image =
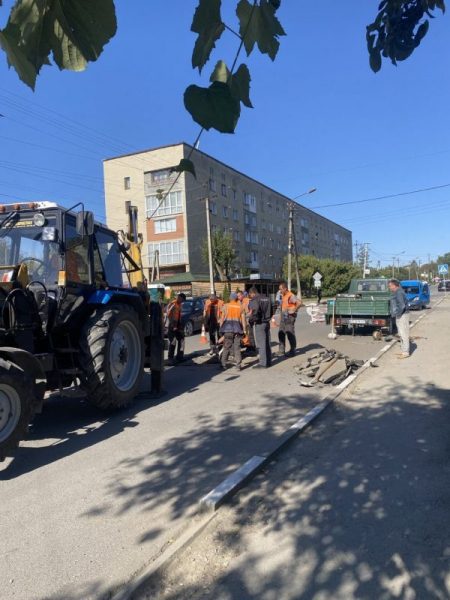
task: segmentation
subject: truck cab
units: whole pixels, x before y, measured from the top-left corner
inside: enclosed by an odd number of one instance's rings
[[[404,280],[400,282],[402,287],[405,292],[408,302],[408,308],[411,310],[421,310],[430,304],[430,290],[428,282],[423,282],[419,280]]]

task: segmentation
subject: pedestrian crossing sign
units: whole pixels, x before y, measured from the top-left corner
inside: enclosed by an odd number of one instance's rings
[[[449,270],[449,268],[448,264],[441,264],[439,265],[438,266],[438,272],[440,275],[444,275],[448,274]]]

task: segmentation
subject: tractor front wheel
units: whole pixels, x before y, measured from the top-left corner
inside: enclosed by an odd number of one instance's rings
[[[10,456],[12,452],[26,436],[29,423],[32,417],[34,397],[30,391],[32,388],[32,382],[25,372],[12,362],[6,360],[0,359],[0,460],[3,460],[6,456]]]
[[[101,409],[120,408],[129,404],[138,393],[144,370],[145,347],[141,323],[135,309],[122,303],[110,307],[97,309],[83,328],[80,341],[80,364],[83,371],[82,384],[86,391],[90,402]]]

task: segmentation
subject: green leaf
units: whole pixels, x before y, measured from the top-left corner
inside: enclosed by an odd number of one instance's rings
[[[51,53],[59,69],[68,69],[77,71],[85,69],[88,62],[97,60],[103,50],[104,45],[115,35],[117,26],[115,13],[114,0],[92,0],[80,2],[79,0],[17,0],[11,12],[7,25],[0,33],[2,47],[6,53],[9,65],[15,68],[20,78],[28,85],[34,89],[36,78],[43,65],[50,64]]]
[[[374,73],[376,73],[381,69],[382,63],[381,55],[379,51],[380,50],[375,49],[370,52],[369,59],[369,61],[370,67]]]
[[[241,64],[236,72],[232,75],[231,80],[231,87],[233,95],[240,100],[243,104],[249,108],[253,108],[249,95],[250,91],[250,83],[251,79],[249,69],[245,64]]]
[[[236,11],[240,24],[240,34],[244,41],[245,48],[248,56],[252,52],[256,42],[261,53],[266,53],[274,61],[279,48],[279,44],[278,37],[286,34],[275,14],[276,10],[272,4],[267,0],[260,0],[259,5],[253,5],[247,0],[240,0],[238,5]]]
[[[234,97],[228,84],[217,81],[214,81],[209,88],[205,88],[194,85],[190,85],[186,90],[184,94],[184,103],[186,108],[196,122],[204,128],[208,130],[213,128],[222,133],[234,133],[240,114],[240,102]]]
[[[216,64],[215,68],[210,77],[211,82],[215,81],[228,84],[234,97],[248,107],[253,108],[252,104],[249,97],[250,89],[250,73],[247,66],[245,64],[241,64],[235,74],[232,74],[224,61],[220,60]]]
[[[223,60],[219,60],[216,64],[213,72],[210,77],[211,82],[217,81],[223,83],[228,83],[231,73],[228,68],[226,64]]]
[[[178,165],[171,168],[169,172],[187,172],[191,173],[194,177],[196,180],[196,174],[195,167],[192,161],[188,159],[183,158]]]
[[[18,46],[17,40],[18,38],[14,27],[12,27],[7,30],[0,31],[0,45],[7,55],[7,59],[9,67],[13,66],[21,80],[27,85],[34,90],[35,86],[37,73],[35,68],[29,61],[24,53]]]
[[[215,42],[220,38],[225,28],[221,18],[220,7],[221,9],[221,0],[200,0],[196,9],[191,27],[191,31],[199,34],[195,44],[192,56],[192,64],[193,68],[198,67],[200,73],[209,58],[211,53],[215,46]]]

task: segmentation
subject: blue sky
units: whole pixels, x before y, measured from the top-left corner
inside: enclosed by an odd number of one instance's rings
[[[371,243],[372,263],[388,264],[397,253],[404,264],[418,256],[422,262],[450,250],[450,187],[367,203],[321,208],[325,205],[372,198],[450,183],[449,161],[450,157],[450,39],[447,16],[438,14],[419,50],[397,68],[386,62],[377,76],[369,70],[364,28],[376,15],[377,0],[360,0],[309,2],[283,0],[278,15],[286,31],[277,59],[272,63],[266,56],[241,54],[241,61],[248,64],[252,75],[251,96],[255,109],[244,109],[235,136],[204,132],[200,149],[293,198],[313,186],[318,191],[304,199],[304,204],[351,229],[354,240]],[[101,159],[121,153],[183,141],[192,143],[199,129],[182,105],[183,90],[191,83],[205,85],[217,59],[231,63],[239,40],[226,32],[201,77],[189,63],[195,36],[189,31],[196,0],[117,0],[119,31],[98,62],[83,73],[59,72],[56,67],[44,68],[34,94],[21,83],[2,57],[0,63],[0,180],[0,198],[52,199],[67,205],[83,200],[103,219],[104,209]],[[234,27],[233,0],[223,0],[225,21]],[[0,11],[0,21],[3,25],[12,2],[6,1]]]

